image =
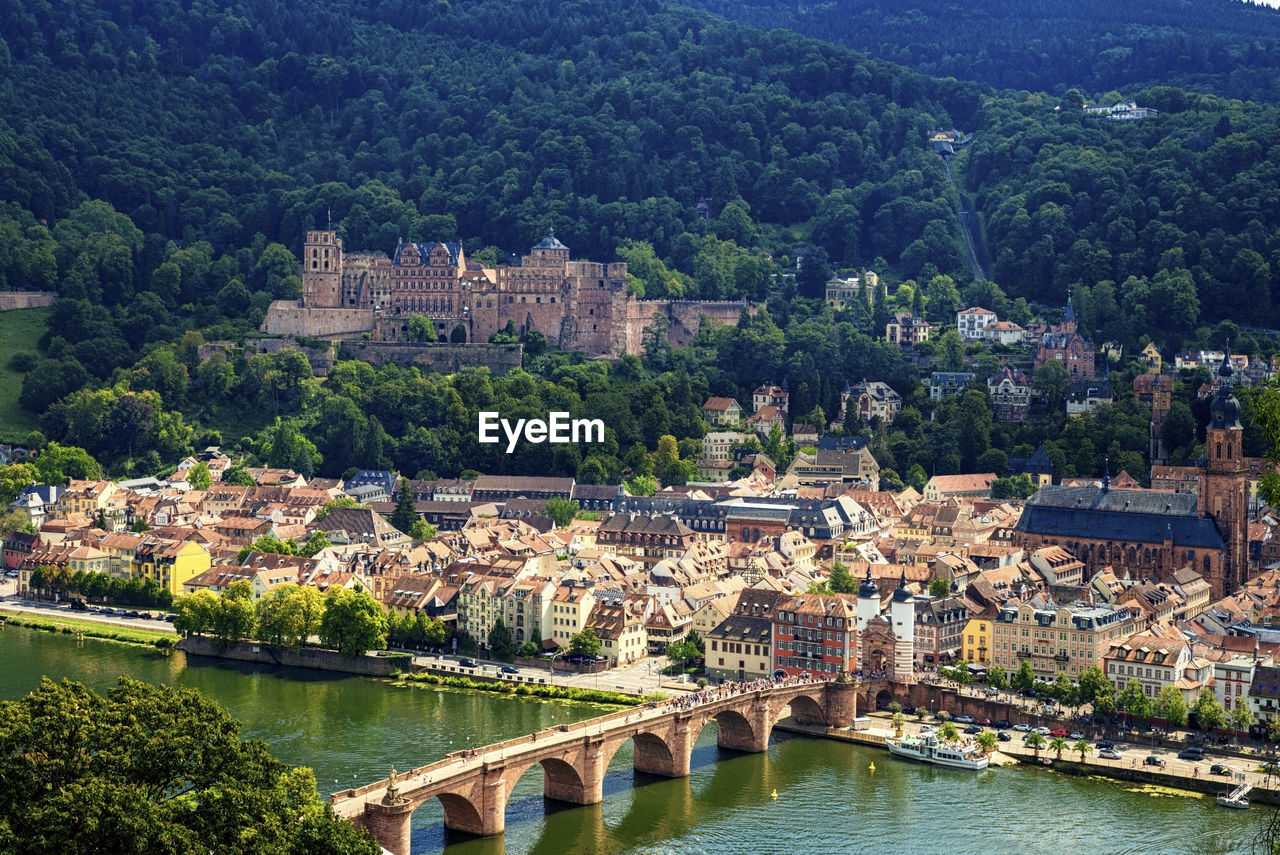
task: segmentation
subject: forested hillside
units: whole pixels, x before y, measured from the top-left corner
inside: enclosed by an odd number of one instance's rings
[[[197,443],[228,442],[266,462],[330,474],[372,465],[453,474],[470,465],[613,478],[669,434],[689,441],[700,434],[697,409],[704,394],[747,396],[754,384],[789,378],[794,414],[831,418],[847,380],[887,378],[928,414],[911,367],[879,340],[890,308],[915,309],[945,323],[964,299],[1026,323],[1031,302],[1060,306],[1071,292],[1085,331],[1132,347],[1148,336],[1167,348],[1228,333],[1212,326],[1227,317],[1280,326],[1280,116],[1275,109],[1157,86],[1134,94],[1161,115],[1131,124],[1083,119],[1077,90],[1053,97],[930,78],[796,34],[763,31],[655,2],[379,3],[255,0],[233,6],[149,0],[118,4],[0,0],[0,289],[57,288],[62,294],[37,353],[16,353],[6,368],[24,375],[20,404],[51,440],[87,448],[113,471],[154,471]],[[299,352],[200,360],[204,340],[238,340],[256,327],[269,301],[298,295],[296,250],[304,230],[331,221],[352,249],[391,250],[397,238],[465,240],[469,256],[492,262],[554,230],[579,258],[624,259],[647,296],[769,299],[769,311],[737,329],[705,330],[692,350],[672,355],[655,344],[643,362],[585,371],[530,336],[528,374],[494,384],[471,373],[446,381],[411,370],[342,368],[318,386]],[[554,457],[508,456],[464,445],[475,409],[496,398],[530,414],[552,406],[591,416],[606,408],[616,418],[609,447]],[[902,431],[912,445],[881,445],[884,462],[942,472],[974,465],[989,443],[1009,452],[1045,438],[1044,428],[960,432],[925,419]],[[955,125],[975,135],[951,166],[983,217],[996,283],[970,283],[957,233],[955,191],[926,133]],[[823,262],[879,272],[894,297],[832,313],[816,300],[830,271]],[[1139,459],[1146,433],[1100,426],[1092,448],[1081,446],[1079,472],[1124,451]],[[943,366],[962,367],[958,339],[939,347]],[[799,299],[779,285],[799,253]]]
[[[767,28],[784,28],[849,46],[865,53],[931,75],[978,81],[997,88],[1060,93],[1073,86],[1100,96],[1115,89],[1126,93],[1152,85],[1167,85],[1244,100],[1280,101],[1280,9],[1233,0],[936,0],[927,3],[890,0],[687,0],[687,5],[712,11],[737,21]]]

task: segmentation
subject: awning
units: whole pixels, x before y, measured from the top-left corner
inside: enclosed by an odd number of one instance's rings
[[[969,663],[968,666],[970,673],[984,673],[988,671],[988,667],[975,663]]]

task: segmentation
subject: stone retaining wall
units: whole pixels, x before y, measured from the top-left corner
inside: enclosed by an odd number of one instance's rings
[[[58,296],[58,292],[12,291],[0,291],[0,311],[51,306]]]
[[[191,636],[179,641],[177,647],[188,655],[201,656],[264,664],[306,668],[376,677],[388,677],[399,671],[411,670],[411,657],[396,655],[392,658],[370,653],[360,657],[348,659],[333,651],[305,648],[299,651],[272,648],[267,646],[249,642],[241,642],[224,651],[216,651],[210,638]]]

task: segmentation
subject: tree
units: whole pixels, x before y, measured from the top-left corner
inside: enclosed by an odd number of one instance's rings
[[[572,655],[590,658],[594,658],[600,654],[600,641],[593,628],[589,627],[573,635],[570,640],[570,651]]]
[[[958,740],[960,736],[959,731],[954,723],[947,721],[938,727],[937,735],[939,739],[944,742],[954,742]]]
[[[414,539],[423,541],[435,539],[438,535],[438,531],[436,527],[423,519],[418,519],[412,524],[408,533]]]
[[[1239,745],[1239,735],[1241,731],[1247,731],[1254,725],[1254,717],[1246,703],[1237,703],[1230,713],[1230,722],[1235,733],[1237,745]]]
[[[931,598],[940,599],[949,596],[951,592],[951,586],[947,579],[940,577],[936,577],[929,583],[929,594]]]
[[[193,490],[208,490],[212,483],[212,477],[207,464],[201,460],[187,470],[186,479],[188,483]]]
[[[380,605],[364,590],[342,588],[332,590],[326,595],[324,612],[320,622],[319,636],[322,645],[337,650],[344,658],[356,658],[373,649],[386,649],[387,618]]]
[[[101,477],[102,470],[98,463],[82,448],[71,446],[63,446],[56,442],[50,442],[35,460],[35,466],[39,470],[41,483],[53,485],[65,485],[69,479],[97,479]]]
[[[1010,682],[1012,686],[1015,690],[1024,691],[1031,688],[1035,682],[1035,676],[1030,663],[1029,659],[1023,659],[1017,671]]]
[[[558,497],[553,497],[547,501],[546,506],[547,515],[551,518],[557,527],[563,528],[569,524],[581,508],[578,502]]]
[[[1112,687],[1101,667],[1096,664],[1092,664],[1081,671],[1078,678],[1078,689],[1080,702],[1086,704],[1091,703],[1099,693],[1112,691]]]
[[[266,644],[299,650],[311,636],[319,633],[324,606],[324,596],[318,589],[308,586],[300,587],[291,583],[284,583],[273,589],[270,594],[258,601],[256,607],[258,627],[257,638]]]
[[[1161,426],[1160,438],[1167,450],[1171,453],[1178,450],[1190,448],[1196,438],[1196,423],[1190,407],[1184,401],[1174,401]]]
[[[1109,683],[1106,688],[1098,691],[1091,702],[1094,715],[1107,716],[1114,714],[1117,708],[1116,696],[1113,688]]]
[[[1086,755],[1094,749],[1087,739],[1081,738],[1076,741],[1072,746],[1072,751],[1080,754],[1080,762],[1085,763]]]
[[[251,583],[247,580],[241,579],[231,584],[218,595],[213,605],[210,630],[213,636],[213,646],[219,650],[226,650],[238,643],[244,638],[254,636],[256,619],[253,603],[253,595]]]
[[[990,668],[988,675],[988,682],[993,688],[1002,691],[1008,688],[1009,682],[1006,672],[1001,666],[995,665]]]
[[[35,466],[29,463],[21,462],[7,465],[0,465],[0,507],[6,506],[12,503],[21,491],[28,486],[39,482],[40,472]]]
[[[0,702],[0,779],[6,782],[7,797],[0,801],[0,838],[7,852],[215,852],[233,855],[324,853],[328,855],[376,855],[380,848],[362,831],[339,817],[320,799],[311,770],[304,767],[293,769],[271,757],[262,740],[241,740],[239,723],[193,689],[149,684],[123,677],[104,697],[81,684],[67,681],[57,684],[46,678],[23,700]]]
[[[216,607],[217,595],[205,589],[179,597],[174,603],[175,614],[174,627],[178,633],[200,635],[212,629],[214,612]]]
[[[405,534],[409,534],[413,524],[418,518],[413,495],[409,487],[408,479],[402,479],[397,501],[397,505],[389,520],[393,527]]]
[[[1187,713],[1187,706],[1180,691],[1174,685],[1166,685],[1160,690],[1152,701],[1151,710],[1153,717],[1162,719],[1172,727],[1181,727],[1186,723]]]
[[[514,657],[514,647],[511,633],[500,617],[494,621],[487,638],[489,653],[492,658],[505,662],[510,662]]]
[[[985,730],[975,737],[975,744],[982,750],[983,754],[988,756],[996,751],[998,744],[998,739],[995,733],[989,730]]]
[[[231,466],[224,472],[222,483],[235,486],[254,486],[256,483],[252,475],[247,472],[242,466]]]
[[[642,497],[653,496],[657,490],[657,480],[651,475],[643,474],[645,475],[639,475],[625,482],[626,491],[633,496]]]
[[[1027,738],[1024,743],[1027,747],[1032,749],[1035,756],[1039,757],[1039,751],[1045,747],[1046,741],[1043,735],[1032,732]]]
[[[835,561],[827,582],[828,586],[832,593],[843,594],[855,593],[858,588],[858,583],[852,576],[845,565],[839,561]]]
[[[1228,723],[1228,716],[1212,690],[1207,687],[1203,687],[1193,707],[1197,720],[1198,727],[1203,731],[1208,732],[1223,729]]]
[[[904,714],[900,710],[893,712],[891,721],[895,732],[895,735],[899,737],[901,736],[906,719]]]
[[[355,499],[348,496],[341,496],[324,502],[317,511],[314,520],[317,522],[321,521],[330,514],[333,510],[345,508],[359,508],[362,506]]]
[[[1142,691],[1137,681],[1129,681],[1125,688],[1117,694],[1116,699],[1118,707],[1131,716],[1138,719],[1144,719],[1150,717],[1150,701]]]

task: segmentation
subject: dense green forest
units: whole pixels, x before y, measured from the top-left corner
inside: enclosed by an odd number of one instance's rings
[[[1280,101],[1280,9],[1233,0],[935,0],[927,3],[896,0],[787,0],[686,0],[685,5],[708,10],[756,27],[788,29],[841,44],[931,76],[978,81],[998,89],[1021,89],[1059,94],[1073,87],[1101,95],[1116,90],[1127,92],[1160,84],[1242,100]]]
[[[697,409],[707,394],[747,396],[755,383],[790,380],[795,415],[834,417],[845,381],[888,379],[926,416],[877,439],[882,462],[899,469],[968,470],[991,447],[1013,454],[1063,427],[1057,415],[1038,427],[960,433],[930,422],[914,369],[879,339],[889,308],[915,309],[943,322],[965,301],[1025,323],[1038,303],[1060,306],[1071,293],[1085,331],[1133,348],[1152,338],[1166,348],[1227,337],[1224,317],[1280,326],[1280,117],[1275,109],[1158,85],[1136,94],[1161,116],[1128,124],[1083,119],[1076,89],[1051,97],[928,77],[797,34],[763,31],[659,2],[378,3],[186,4],[170,1],[0,3],[0,288],[61,291],[40,346],[13,356],[6,368],[24,375],[20,402],[50,440],[88,449],[114,472],[156,470],[197,443],[227,442],[268,462],[334,475],[355,467],[394,466],[402,471],[576,472],[589,482],[656,465],[641,459],[666,434],[691,442],[702,434]],[[257,326],[269,301],[298,295],[296,248],[305,229],[333,221],[353,249],[390,249],[398,237],[465,240],[471,255],[493,262],[554,230],[581,258],[624,258],[647,296],[768,299],[769,311],[735,329],[706,328],[689,350],[672,354],[654,339],[643,361],[593,366],[527,339],[527,372],[506,379],[425,377],[418,370],[340,365],[324,384],[314,382],[301,354],[200,356],[203,341],[240,341]],[[474,446],[474,411],[493,398],[522,410],[610,413],[609,448],[513,456]],[[958,191],[925,141],[928,130],[955,125],[976,135],[950,166],[983,217],[996,283],[970,282],[954,217]],[[834,315],[817,300],[831,264],[879,271],[893,296]],[[1146,438],[1126,429],[1072,447],[1074,471],[1099,471],[1109,450],[1142,454]],[[1232,328],[1233,350],[1262,354],[1264,342]],[[955,341],[939,345],[940,365],[961,367]],[[785,273],[803,255],[794,292]],[[699,198],[711,199],[711,217],[697,215]]]

